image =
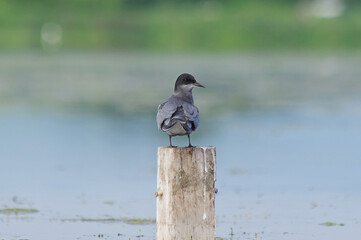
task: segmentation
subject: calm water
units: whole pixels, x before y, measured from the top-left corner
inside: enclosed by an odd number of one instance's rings
[[[1,66],[2,104],[0,110],[0,208],[35,208],[40,212],[24,214],[0,214],[0,238],[8,239],[99,239],[99,233],[106,239],[155,239],[155,224],[131,224],[123,219],[155,219],[156,161],[157,146],[168,145],[168,137],[155,128],[155,107],[168,96],[174,83],[165,77],[190,69],[208,88],[193,91],[201,112],[201,127],[191,136],[194,145],[212,145],[217,147],[217,187],[219,191],[216,198],[217,236],[227,239],[356,239],[361,233],[361,111],[359,58],[354,56],[260,56],[256,55],[238,56],[158,56],[153,59],[148,55],[86,54],[67,54],[47,56],[31,53],[27,55],[4,55],[0,58]],[[187,137],[178,137],[174,142],[179,145],[186,145]],[[98,221],[111,218],[123,220],[111,222]],[[336,226],[319,225],[325,222],[334,222]],[[161,82],[164,86],[159,89],[153,88]],[[81,219],[98,220],[90,222]]]

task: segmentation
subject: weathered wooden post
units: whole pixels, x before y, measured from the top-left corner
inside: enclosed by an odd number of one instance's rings
[[[215,205],[216,157],[216,151],[215,147],[195,147],[191,148],[185,147],[179,147],[175,148],[167,147],[158,147],[158,163],[157,190],[156,194],[157,198],[156,238],[156,240],[211,240],[215,239]]]

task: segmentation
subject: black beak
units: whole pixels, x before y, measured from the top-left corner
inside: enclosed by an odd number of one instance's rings
[[[204,86],[198,82],[197,82],[193,84],[195,85],[194,86],[205,88],[205,86]]]

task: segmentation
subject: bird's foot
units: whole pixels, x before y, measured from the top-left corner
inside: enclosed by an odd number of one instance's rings
[[[170,146],[167,147],[173,148],[177,148],[177,146],[170,145]]]
[[[189,148],[194,147],[193,145],[189,144],[188,146]]]

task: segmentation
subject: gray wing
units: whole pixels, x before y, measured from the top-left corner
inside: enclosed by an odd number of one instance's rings
[[[157,121],[158,129],[166,131],[174,125],[178,121],[180,122],[184,129],[188,132],[194,131],[198,126],[199,124],[199,113],[198,108],[193,105],[189,103],[184,103],[177,102],[177,100],[171,97],[169,100],[162,104],[158,106]]]
[[[187,103],[188,104],[183,104],[184,113],[189,123],[188,125],[192,130],[192,131],[196,130],[197,127],[198,129],[199,123],[199,111],[197,107],[191,104]]]
[[[176,111],[177,109],[177,105],[171,102],[167,101],[158,106],[158,110],[156,118],[158,129],[161,130],[162,128],[162,126],[166,120],[170,121],[169,120]]]

